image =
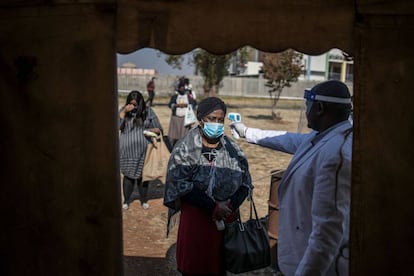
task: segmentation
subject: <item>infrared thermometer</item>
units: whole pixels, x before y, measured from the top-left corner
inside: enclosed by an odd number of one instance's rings
[[[228,114],[228,118],[232,123],[236,123],[241,122],[241,115],[238,113],[233,113],[233,112]],[[234,127],[235,126],[230,125],[232,134],[235,139],[239,139],[240,137],[237,131]]]
[[[241,122],[241,115],[238,113],[229,113],[228,115],[228,119],[233,122]]]

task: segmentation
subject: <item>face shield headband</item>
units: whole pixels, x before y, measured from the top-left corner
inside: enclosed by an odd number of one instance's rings
[[[351,104],[351,98],[344,98],[334,97],[330,96],[318,95],[310,90],[311,89],[305,89],[304,96],[305,99],[310,101],[314,101],[316,100],[326,102],[336,103],[345,104]]]

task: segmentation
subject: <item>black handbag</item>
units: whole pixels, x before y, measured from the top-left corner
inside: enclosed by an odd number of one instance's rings
[[[226,225],[224,236],[224,250],[226,270],[236,274],[264,268],[271,264],[271,260],[270,249],[267,231],[259,219],[257,213],[255,205],[252,196],[250,196],[250,219],[242,223],[239,211],[237,220]],[[252,209],[254,210],[255,218],[252,217]]]

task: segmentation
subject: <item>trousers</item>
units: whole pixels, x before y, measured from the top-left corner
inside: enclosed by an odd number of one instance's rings
[[[123,189],[124,203],[129,204],[134,200],[131,198],[133,191],[135,183],[137,183],[139,195],[140,195],[141,204],[146,203],[147,203],[148,199],[149,181],[146,181],[142,182],[142,178],[136,179],[134,179],[124,176],[123,181]]]

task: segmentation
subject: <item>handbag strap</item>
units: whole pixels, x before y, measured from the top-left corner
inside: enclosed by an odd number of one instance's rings
[[[257,210],[253,199],[253,195],[251,193],[249,197],[250,203],[250,219],[252,219],[252,209],[254,210],[255,218],[258,222],[259,220]]]
[[[250,220],[252,219],[254,219],[256,223],[258,229],[262,228],[263,227],[261,223],[260,222],[255,204],[253,199],[253,195],[251,193],[248,197],[248,199],[250,202]],[[238,208],[237,215],[237,219],[239,226],[240,231],[244,231],[244,226],[242,222],[240,214],[240,210]],[[253,209],[255,217],[253,218]]]

